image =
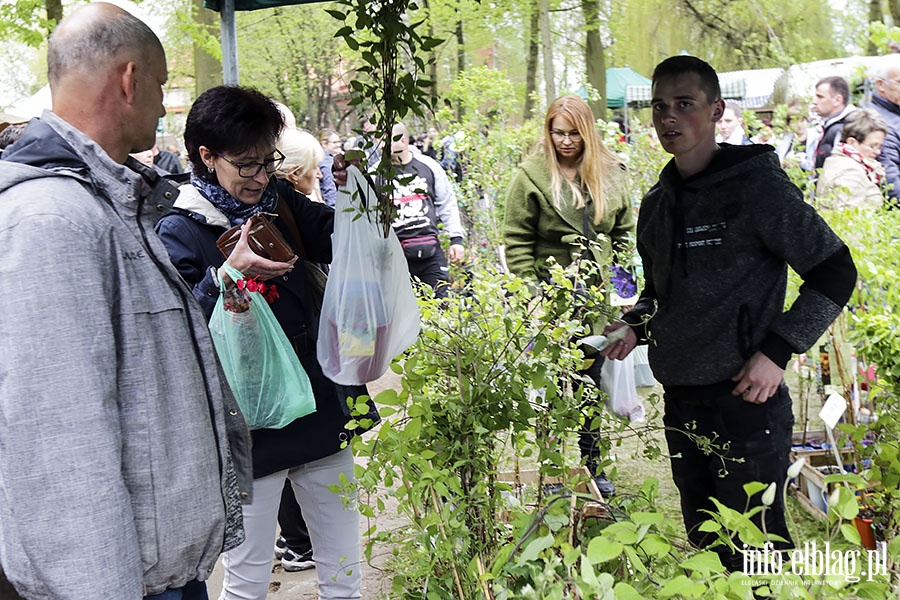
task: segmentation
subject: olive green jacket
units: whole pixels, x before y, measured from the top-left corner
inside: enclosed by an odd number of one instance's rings
[[[566,184],[562,186],[563,201],[558,209],[552,202],[550,176],[543,156],[538,155],[528,159],[520,165],[512,180],[506,196],[504,236],[506,262],[510,272],[525,279],[536,280],[549,277],[546,262],[551,255],[561,266],[568,266],[583,253],[583,246],[579,240],[584,237],[584,209],[576,209],[573,205],[571,191]],[[592,212],[588,213],[589,232],[592,236],[591,250],[604,281],[608,280],[608,266],[612,265],[614,252],[627,255],[634,246],[636,215],[625,192],[624,171],[613,175],[622,178],[621,185],[608,186],[610,190],[618,190],[617,194],[610,192],[606,199],[606,210],[600,223],[594,225]]]

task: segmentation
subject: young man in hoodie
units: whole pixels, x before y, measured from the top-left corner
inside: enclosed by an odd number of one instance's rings
[[[637,228],[638,248],[644,264],[645,286],[635,307],[606,331],[628,327],[624,339],[609,346],[602,354],[611,359],[622,359],[639,343],[648,343],[651,366],[665,393],[665,425],[674,481],[679,490],[684,521],[690,541],[698,547],[707,547],[717,538],[698,529],[715,507],[710,497],[742,513],[749,502],[742,485],[755,481],[778,486],[773,505],[765,511],[766,531],[784,539],[773,540],[775,548],[786,549],[793,546],[785,520],[782,491],[787,471],[793,419],[791,400],[782,375],[791,354],[807,351],[840,312],[851,294],[857,274],[848,248],[807,203],[782,170],[772,146],[720,146],[715,142],[716,124],[724,110],[715,70],[696,57],[676,56],[659,63],[653,74],[652,116],[661,144],[673,157],[660,174],[659,182],[643,197]],[[804,279],[798,298],[784,310],[788,265]],[[741,552],[716,547],[726,568],[740,570],[743,564]],[[750,507],[760,505],[760,494],[749,499]]]

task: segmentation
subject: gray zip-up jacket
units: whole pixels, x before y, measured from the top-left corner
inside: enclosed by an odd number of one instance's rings
[[[250,490],[249,435],[217,362],[202,310],[168,259],[167,252],[153,231],[159,208],[145,205],[140,176],[111,160],[97,144],[47,110],[0,160],[0,437],[0,563],[10,581],[29,600],[80,600],[97,597],[131,600],[208,577],[220,552],[241,542],[240,498]]]

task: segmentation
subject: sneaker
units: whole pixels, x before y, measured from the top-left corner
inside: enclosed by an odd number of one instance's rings
[[[558,494],[563,493],[565,489],[565,485],[562,483],[546,483],[548,484],[543,484],[541,488],[542,494],[545,497]]]
[[[274,555],[276,559],[280,560],[284,555],[287,549],[287,544],[285,539],[283,536],[279,536],[275,542],[274,551]]]
[[[296,554],[287,547],[281,559],[281,563],[284,570],[288,572],[296,572],[315,568],[315,564],[313,557],[312,550],[300,554]]]
[[[605,472],[602,472],[595,477],[595,482],[599,491],[604,499],[613,498],[616,494],[615,484],[606,476]]]

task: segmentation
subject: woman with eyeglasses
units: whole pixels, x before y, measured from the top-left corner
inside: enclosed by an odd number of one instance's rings
[[[505,257],[510,272],[530,281],[548,280],[547,260],[551,258],[565,268],[578,259],[596,262],[598,277],[607,282],[615,252],[628,253],[633,246],[636,217],[627,194],[624,168],[619,160],[602,144],[593,114],[585,101],[575,94],[554,99],[547,112],[541,137],[532,154],[519,167],[513,177],[507,193],[504,231]],[[580,451],[604,496],[615,495],[615,486],[599,468],[602,461],[596,432],[582,431],[579,440]],[[587,373],[598,385],[602,358],[598,357]],[[604,323],[592,323],[594,333],[601,333]],[[591,280],[583,284],[596,284],[602,282]]]
[[[292,344],[315,392],[316,411],[281,428],[251,430],[254,480],[252,501],[243,505],[244,543],[223,555],[224,577],[221,599],[266,599],[276,536],[276,518],[284,480],[289,478],[307,524],[313,551],[306,559],[316,565],[320,598],[361,598],[359,517],[353,500],[328,488],[341,485],[342,478],[354,482],[354,464],[350,448],[341,448],[353,433],[344,428],[349,419],[346,399],[366,394],[365,386],[343,387],[325,378],[316,358],[317,308],[302,265],[295,256],[287,262],[273,262],[255,254],[247,245],[247,227],[226,262],[248,278],[257,277],[278,292],[270,307]],[[285,122],[275,103],[254,89],[220,85],[203,93],[190,108],[185,127],[185,144],[192,167],[190,184],[182,186],[174,210],[162,218],[156,227],[175,267],[193,289],[193,294],[210,317],[220,292],[219,282],[236,285],[221,267],[225,261],[215,242],[226,229],[244,223],[257,212],[278,215],[273,221],[298,256],[301,242],[308,261],[331,263],[334,210],[296,191],[288,181],[274,177],[285,159],[275,146]]]
[[[820,207],[828,209],[879,208],[883,205],[884,197],[882,189],[885,181],[885,168],[878,160],[889,126],[878,112],[871,108],[858,108],[845,118],[840,141],[834,147],[830,155],[824,162],[817,186],[816,196]]]

